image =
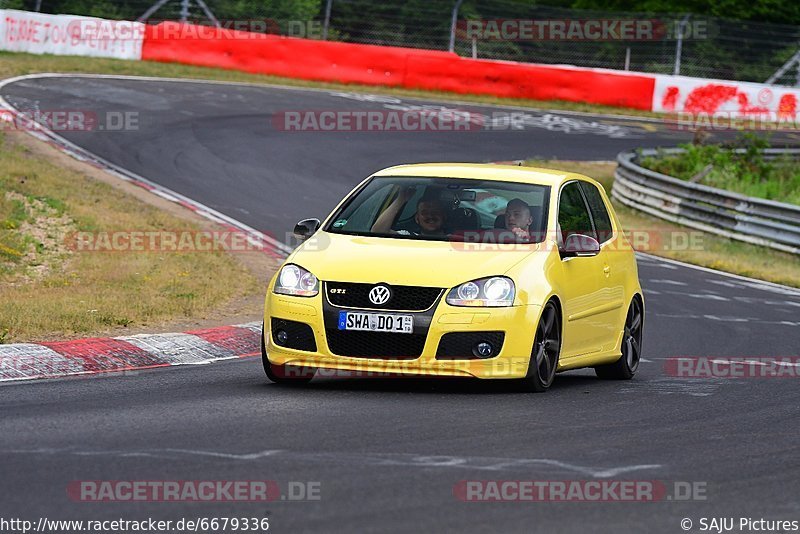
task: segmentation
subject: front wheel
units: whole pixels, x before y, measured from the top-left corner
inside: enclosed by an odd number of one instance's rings
[[[550,301],[545,305],[537,328],[526,377],[522,381],[522,385],[525,390],[536,392],[545,392],[551,385],[555,376],[559,359],[561,343],[561,334],[560,315],[554,302]]]
[[[634,376],[638,368],[641,358],[643,319],[643,310],[642,305],[638,298],[634,298],[630,306],[625,323],[621,351],[621,357],[615,362],[611,364],[595,367],[596,374],[599,378],[615,380],[629,380]]]
[[[290,365],[283,365],[275,364],[269,361],[267,354],[264,335],[264,328],[262,323],[261,345],[262,361],[266,376],[271,381],[278,384],[299,385],[306,384],[312,380],[317,370],[313,368]]]

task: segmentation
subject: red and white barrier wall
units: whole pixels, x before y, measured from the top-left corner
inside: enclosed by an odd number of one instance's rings
[[[726,116],[745,117],[761,116],[765,119],[798,121],[798,99],[800,99],[800,89],[755,83],[704,79],[680,76],[655,75],[655,84],[651,110],[658,112],[696,114],[725,114]]]
[[[175,23],[164,23],[147,27],[141,59],[227,68],[249,72],[313,80],[390,86],[541,100],[567,100],[641,109],[650,109],[654,81],[652,76],[588,69],[580,69],[497,61],[467,59],[448,52],[291,38],[279,36],[220,30],[214,38],[213,31]]]
[[[65,15],[47,15],[11,10],[0,11],[0,50],[171,62],[312,80],[389,86],[526,99],[580,102],[669,113],[718,114],[733,116],[771,115],[776,119],[798,120],[797,102],[800,90],[763,84],[572,67],[465,58],[448,52],[302,39],[169,22],[153,25]]]
[[[141,59],[141,54],[145,25],[136,22],[124,21],[113,21],[90,17],[67,15],[51,15],[13,10],[0,10],[0,50],[41,54],[69,55],[137,60]]]

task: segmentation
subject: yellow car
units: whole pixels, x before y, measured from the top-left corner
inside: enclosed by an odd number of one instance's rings
[[[592,366],[600,378],[629,379],[635,374],[641,357],[644,304],[634,253],[601,185],[586,176],[562,171],[502,165],[470,164],[420,164],[395,166],[375,173],[356,187],[324,221],[309,218],[298,223],[294,232],[302,241],[270,281],[266,297],[262,343],[264,368],[270,381],[302,385],[318,373],[328,376],[369,374],[454,376],[509,380],[537,393],[549,389],[557,372]]]

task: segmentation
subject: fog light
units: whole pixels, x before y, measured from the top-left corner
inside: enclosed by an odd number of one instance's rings
[[[473,353],[476,357],[481,358],[488,358],[494,355],[494,348],[490,343],[486,342],[480,342],[475,345],[473,349]]]
[[[279,330],[275,332],[275,339],[277,344],[282,346],[286,345],[286,344],[288,340],[288,333],[284,330]]]

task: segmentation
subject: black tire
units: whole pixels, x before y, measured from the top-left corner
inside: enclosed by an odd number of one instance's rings
[[[553,301],[549,301],[544,307],[537,327],[526,377],[521,381],[522,389],[538,393],[545,392],[551,386],[555,376],[559,360],[561,344],[561,317],[557,306]]]
[[[641,358],[642,336],[644,316],[642,303],[638,298],[634,298],[629,308],[624,327],[620,358],[615,363],[595,367],[596,374],[600,379],[619,380],[631,380],[638,369]]]
[[[264,326],[262,323],[261,347],[263,367],[266,375],[269,380],[278,384],[284,384],[297,386],[309,383],[313,378],[316,372],[314,368],[275,364],[269,361],[267,354],[264,335]]]

